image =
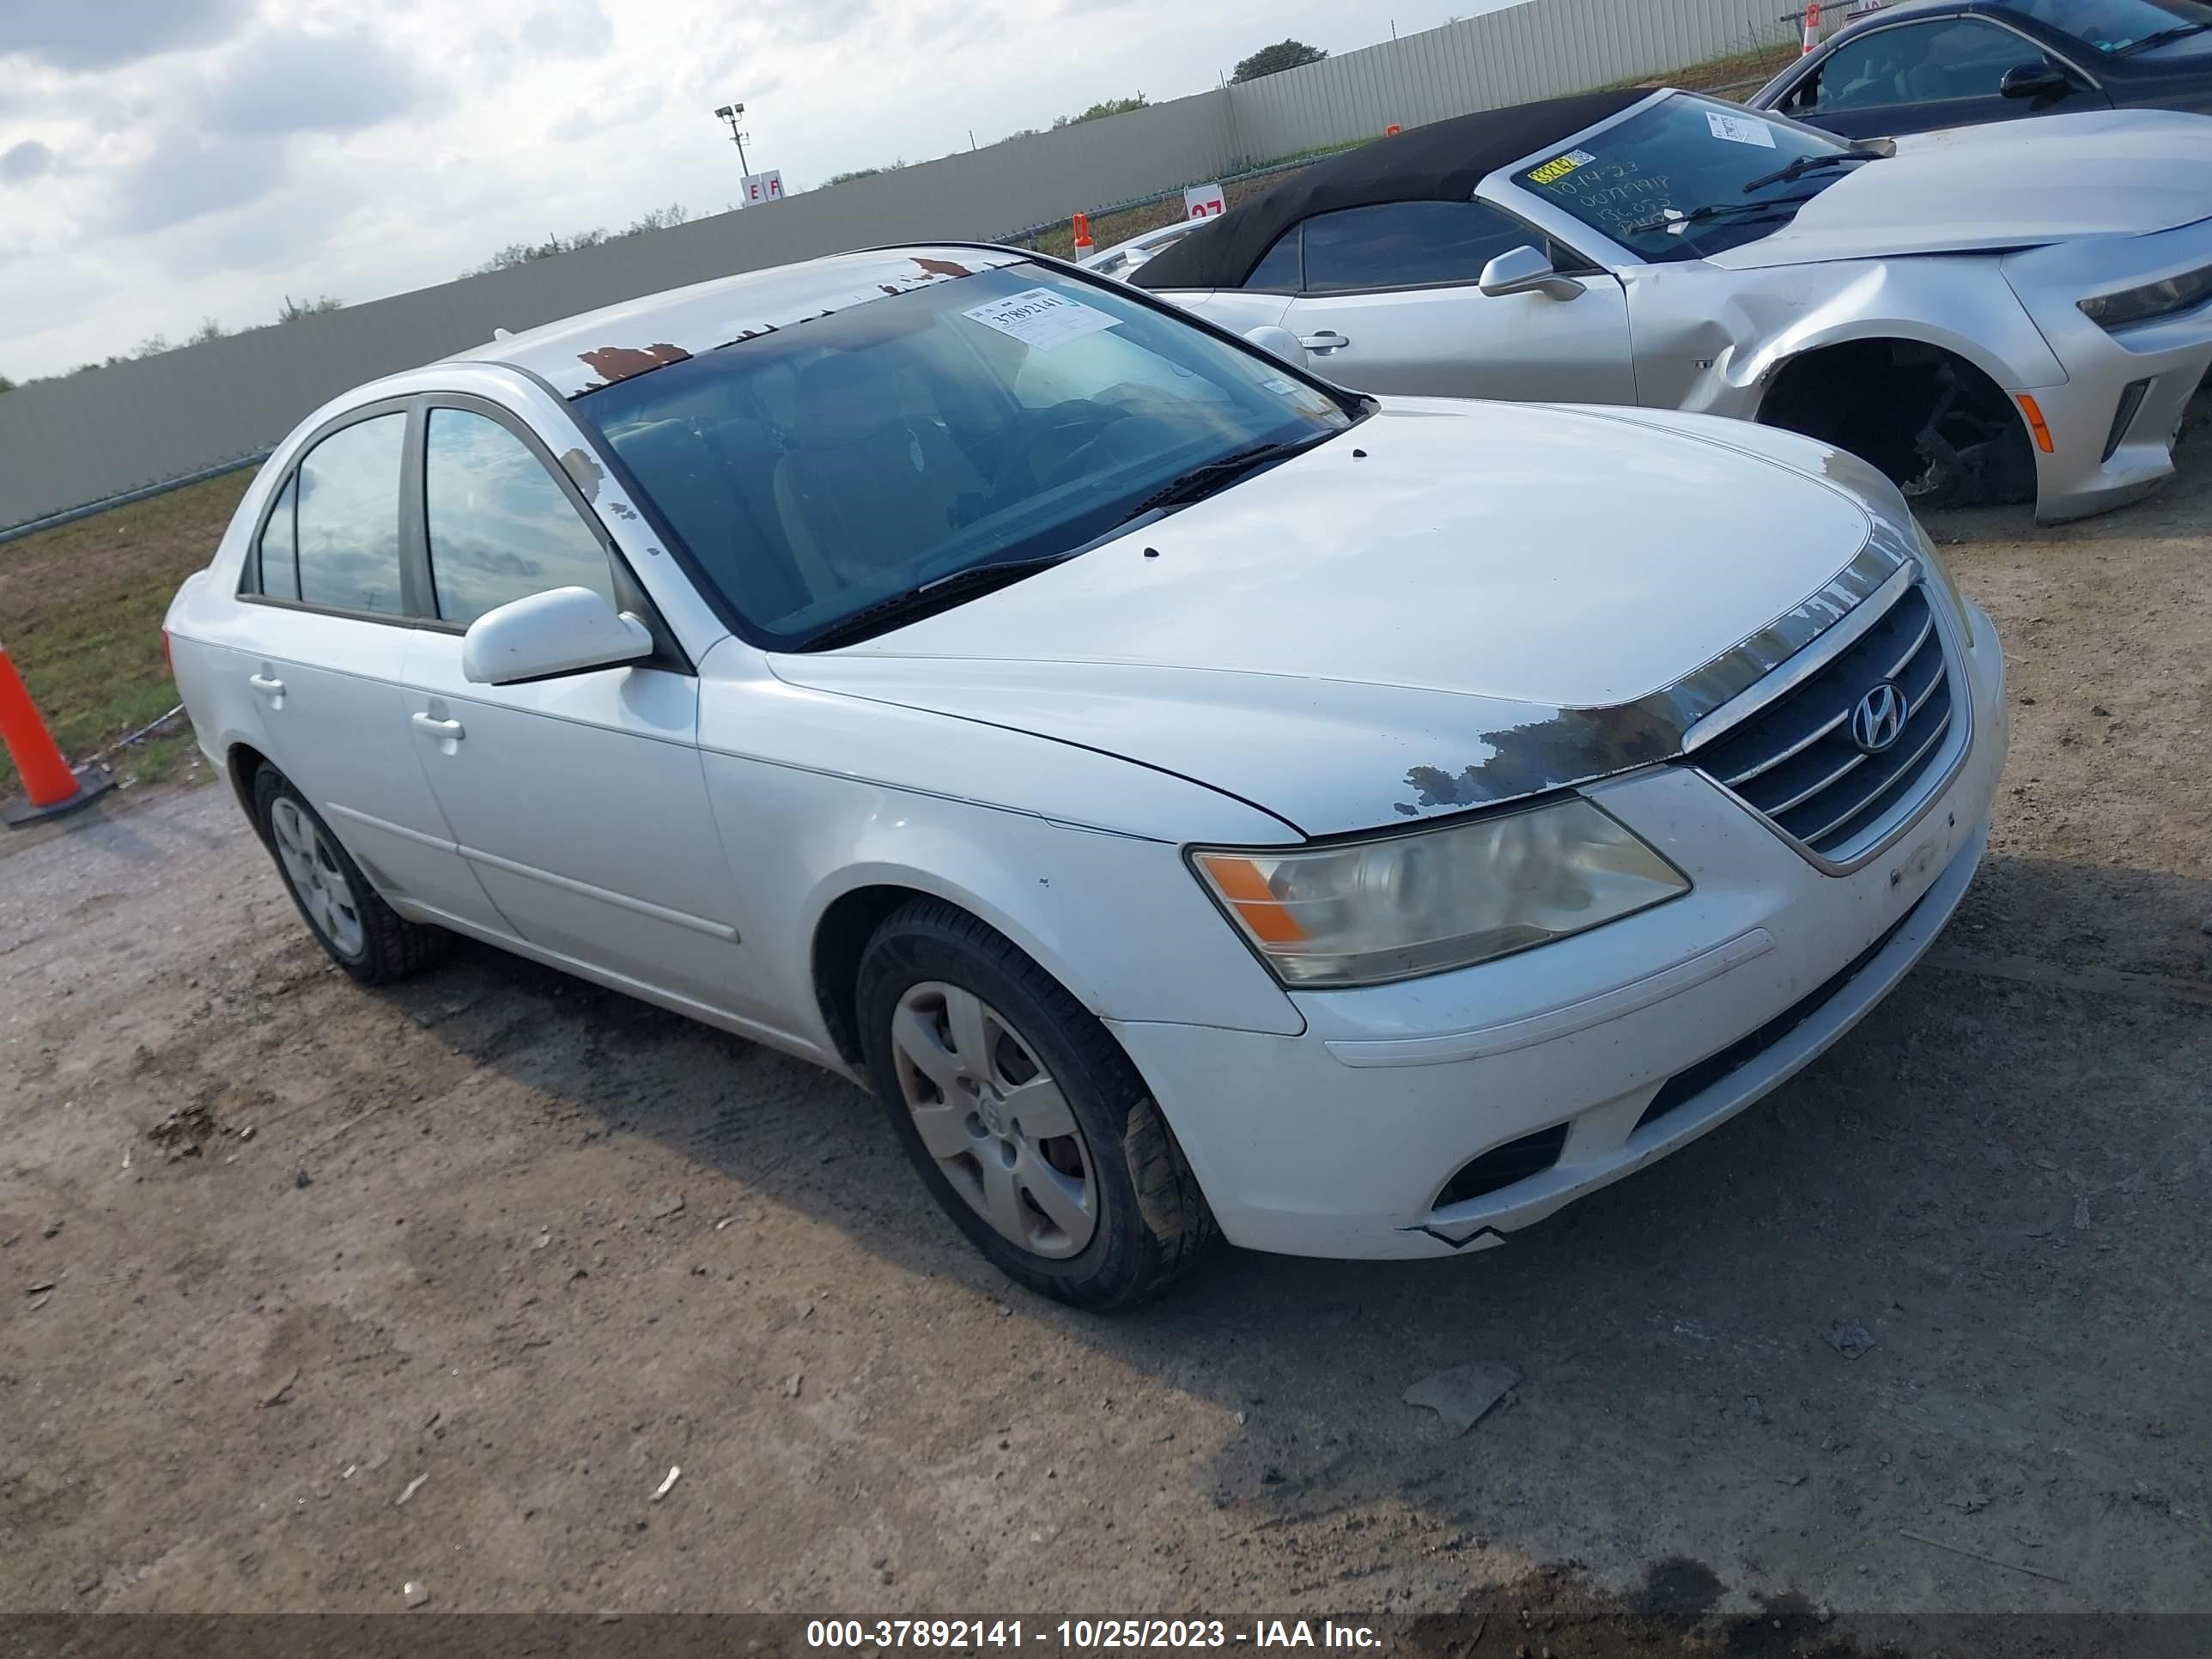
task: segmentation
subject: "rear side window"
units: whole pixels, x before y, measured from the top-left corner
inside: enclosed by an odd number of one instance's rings
[[[583,586],[616,604],[608,556],[553,477],[522,440],[495,420],[462,410],[432,409],[428,416],[425,477],[428,552],[439,617],[464,626],[489,610],[537,592],[568,586]]]
[[[296,480],[289,478],[264,528],[256,552],[259,592],[270,598],[294,600],[299,599],[295,525]]]
[[[1492,258],[1538,240],[1522,223],[1484,203],[1428,200],[1377,204],[1318,216],[1305,223],[1305,291],[1324,292],[1475,283]]]
[[[399,520],[400,475],[407,416],[396,411],[344,427],[319,443],[302,461],[289,493],[296,489],[296,597],[304,603],[339,610],[393,615],[403,614]]]

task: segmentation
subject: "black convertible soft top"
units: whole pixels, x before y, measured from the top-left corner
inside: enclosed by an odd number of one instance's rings
[[[1604,91],[1506,107],[1441,120],[1374,142],[1307,168],[1270,192],[1173,244],[1141,265],[1130,280],[1151,289],[1208,289],[1239,286],[1284,231],[1316,213],[1383,203],[1427,199],[1468,200],[1482,179],[1498,167],[1557,143],[1653,94],[1647,87]]]

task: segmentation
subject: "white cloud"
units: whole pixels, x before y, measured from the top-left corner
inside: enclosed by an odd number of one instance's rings
[[[301,132],[343,132],[367,128],[409,112],[430,97],[430,80],[412,57],[361,30],[325,34],[274,29],[260,33],[227,57],[209,94],[202,122],[210,131],[241,137],[273,137]]]
[[[253,15],[252,0],[12,0],[0,14],[0,60],[16,56],[67,70],[97,70],[219,41],[240,30]]]
[[[27,138],[0,153],[0,185],[26,185],[51,171],[54,154],[45,143]]]
[[[596,227],[617,229],[671,200],[709,215],[734,203],[739,168],[715,105],[744,100],[748,158],[800,187],[840,171],[960,149],[1139,88],[1157,100],[1212,88],[1238,58],[1287,33],[1340,52],[1388,35],[1388,17],[1334,0],[787,0],[763,8],[722,0],[470,0],[465,4],[339,0],[0,0],[0,176],[10,183],[0,255],[0,371],[19,380],[101,357],[156,332],[178,339],[209,314],[235,328],[270,319],[285,295],[330,292],[354,303],[449,280],[505,244]],[[1444,21],[1446,0],[1396,11],[1401,34]]]

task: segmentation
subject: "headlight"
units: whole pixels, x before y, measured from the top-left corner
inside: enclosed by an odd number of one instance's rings
[[[1593,804],[1579,798],[1446,827],[1310,850],[1197,850],[1194,866],[1254,948],[1286,985],[1313,988],[1366,985],[1471,965],[1578,933],[1641,910],[1689,891],[1690,883],[1662,857]]]
[[[2079,301],[2078,307],[2087,318],[2110,331],[2190,308],[2212,296],[2212,265],[2177,276],[2130,289]]]
[[[1963,619],[1967,617],[1966,601],[1923,526],[1915,519],[1913,522],[1922,567],[1930,580],[1939,588],[1948,601],[1954,617]],[[1971,642],[1972,631],[1969,628],[1967,636]]]

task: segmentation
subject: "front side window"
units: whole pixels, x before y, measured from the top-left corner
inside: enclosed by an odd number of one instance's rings
[[[403,613],[399,522],[400,474],[407,416],[397,411],[356,422],[330,434],[308,453],[296,471],[297,597],[301,602],[344,611],[396,615]]]
[[[1650,264],[1700,258],[1767,235],[1788,222],[1803,202],[1861,166],[1881,164],[1871,152],[1856,152],[1837,138],[1692,94],[1674,94],[1597,132],[1573,139],[1514,175],[1514,183],[1601,233]],[[1782,170],[1798,162],[1800,176],[1790,179]]]
[[[428,553],[438,616],[463,626],[496,606],[557,586],[582,586],[615,603],[608,556],[553,477],[521,439],[497,421],[468,410],[434,407],[428,413],[424,477]]]
[[[1304,290],[1322,293],[1475,283],[1492,258],[1542,240],[1510,216],[1481,202],[1418,200],[1358,207],[1320,215],[1304,222]]]
[[[698,574],[772,643],[801,649],[886,601],[903,601],[971,567],[1070,556],[1138,514],[1164,485],[1262,446],[1320,441],[1352,424],[1346,404],[1265,357],[1109,289],[1026,263],[924,284],[723,347],[580,396],[572,408],[600,433],[682,545]]]
[[[1825,113],[1951,100],[1996,97],[2005,72],[2021,64],[2043,62],[2040,50],[2009,29],[1971,17],[1902,25],[1881,29],[1837,49],[1812,79],[1789,100],[1790,110]]]

